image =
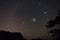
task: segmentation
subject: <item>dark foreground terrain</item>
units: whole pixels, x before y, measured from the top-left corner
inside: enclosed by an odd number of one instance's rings
[[[21,33],[16,33],[18,32],[14,33],[16,32],[11,32],[0,30],[0,40],[26,40],[22,35]]]

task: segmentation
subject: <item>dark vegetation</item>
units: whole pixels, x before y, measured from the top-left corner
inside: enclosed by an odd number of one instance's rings
[[[60,40],[60,26],[58,26],[55,25],[59,25],[60,25],[60,9],[58,12],[58,16],[55,16],[57,17],[53,20],[50,20],[46,26],[49,30],[49,28],[52,29],[48,32],[52,34],[51,36],[53,37],[53,40]],[[54,27],[56,26],[56,28]],[[58,27],[58,28],[57,29],[57,27]]]

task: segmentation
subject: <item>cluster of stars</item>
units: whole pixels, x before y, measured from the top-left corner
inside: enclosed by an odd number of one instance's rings
[[[34,22],[36,22],[36,18],[33,17],[32,20]],[[47,14],[47,11],[46,11],[44,12],[43,13],[43,14]],[[25,24],[24,20],[23,22],[22,20],[22,24]],[[38,17],[40,17],[39,15]]]
[[[36,22],[36,18],[32,18],[32,21],[35,22]],[[24,20],[23,22],[22,20],[22,24],[25,24]]]

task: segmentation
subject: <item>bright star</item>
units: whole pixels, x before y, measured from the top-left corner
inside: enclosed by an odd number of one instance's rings
[[[35,20],[37,19],[33,18],[33,22],[37,21]]]

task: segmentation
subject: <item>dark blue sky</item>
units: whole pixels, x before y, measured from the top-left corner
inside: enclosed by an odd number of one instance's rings
[[[56,17],[57,13],[60,8],[60,0],[0,0],[0,29],[3,30],[11,31],[16,32],[17,31],[18,32],[22,32],[25,37],[30,38],[42,37],[43,38],[48,37],[47,34],[48,34],[46,29],[45,26],[49,20],[54,19]],[[34,20],[35,20],[35,21],[34,22]]]

